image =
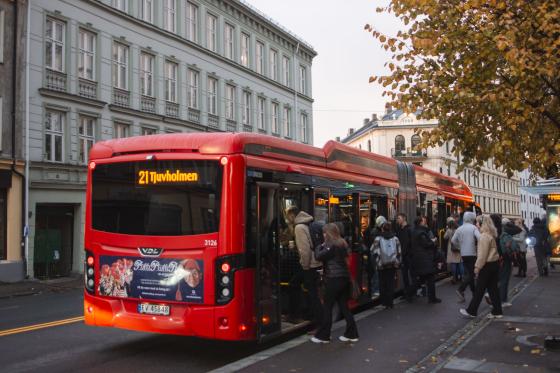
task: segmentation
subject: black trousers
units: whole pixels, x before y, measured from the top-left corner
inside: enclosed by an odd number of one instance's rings
[[[435,291],[435,276],[432,272],[431,274],[427,274],[419,275],[414,276],[413,284],[410,288],[408,295],[409,298],[412,299],[416,293],[419,287],[424,283],[426,283],[428,300],[433,302],[436,298]]]
[[[474,295],[475,289],[475,281],[474,268],[476,260],[476,256],[463,256],[462,259],[463,260],[464,272],[462,281],[458,289],[460,292],[464,292],[467,287],[468,286]]]
[[[519,264],[518,271],[518,275],[525,276],[527,271],[527,264],[526,253],[524,252],[520,252],[519,255],[518,260]]]
[[[381,304],[387,307],[393,307],[393,303],[395,284],[395,276],[396,270],[393,268],[389,268],[387,269],[382,269],[379,271],[380,291],[380,296]]]
[[[467,312],[472,315],[477,315],[477,312],[485,292],[487,291],[491,299],[493,308],[492,313],[496,315],[501,315],[502,313],[501,301],[498,289],[499,269],[499,265],[497,261],[495,262],[487,262],[479,273],[476,282],[476,288],[472,299],[467,309]]]
[[[408,289],[409,288],[411,284],[410,277],[410,266],[408,258],[404,258],[401,267],[402,276],[404,289]]]
[[[332,310],[335,303],[337,304],[346,321],[346,328],[344,336],[351,339],[358,338],[358,333],[356,324],[352,314],[348,308],[348,304],[351,288],[350,278],[343,277],[339,278],[326,278],[323,314],[323,320],[320,327],[314,337],[324,340],[329,340],[332,326]]]

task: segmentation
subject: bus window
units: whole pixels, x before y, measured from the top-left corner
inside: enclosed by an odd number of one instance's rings
[[[329,191],[325,189],[316,189],[314,197],[314,209],[313,213],[314,217],[314,221],[324,224],[328,223],[329,209]]]
[[[219,214],[222,179],[222,170],[217,161],[158,160],[107,164],[99,164],[92,173],[92,228],[99,231],[135,235],[156,235],[167,236],[192,235],[217,232],[219,227]]]
[[[352,194],[336,193],[330,196],[329,200],[331,207],[331,221],[339,224],[339,229],[342,230],[341,234],[347,241],[350,245],[352,242],[352,235],[354,226],[353,207],[354,199]]]
[[[376,218],[371,216],[372,201],[369,194],[360,194],[360,233],[363,238],[371,220],[369,219]]]

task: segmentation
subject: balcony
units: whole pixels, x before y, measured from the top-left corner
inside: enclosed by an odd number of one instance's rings
[[[208,125],[209,127],[218,129],[219,127],[219,117],[216,115],[208,113]]]
[[[176,103],[170,102],[166,102],[165,108],[166,110],[166,116],[173,118],[178,118],[179,116],[179,105]]]
[[[391,148],[391,157],[402,161],[415,163],[425,161],[428,157],[426,149],[416,150],[412,150],[409,148],[405,149],[407,150]]]
[[[200,110],[193,108],[188,108],[188,120],[195,123],[200,123]]]
[[[229,132],[237,132],[237,122],[235,121],[230,119],[226,119],[226,131]]]
[[[156,101],[154,97],[146,96],[142,95],[140,99],[140,110],[145,112],[152,113],[156,113]]]
[[[115,106],[126,107],[130,107],[130,95],[129,91],[128,91],[113,87],[113,103]]]
[[[45,86],[48,89],[61,92],[66,92],[66,87],[67,77],[66,73],[64,73],[48,69],[46,69]]]
[[[97,98],[97,82],[88,80],[86,79],[79,78],[78,85],[78,95],[86,98],[95,99]]]
[[[249,124],[244,124],[243,127],[243,131],[246,132],[253,132],[253,127]]]

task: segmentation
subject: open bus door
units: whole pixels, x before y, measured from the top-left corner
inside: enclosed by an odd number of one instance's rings
[[[281,329],[280,288],[278,220],[280,216],[278,206],[279,200],[278,196],[279,190],[279,184],[260,182],[257,185],[257,232],[256,265],[256,288],[257,340],[261,341],[279,334]]]

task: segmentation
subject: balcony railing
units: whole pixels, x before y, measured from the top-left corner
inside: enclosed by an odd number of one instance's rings
[[[156,101],[154,97],[146,96],[142,95],[140,99],[140,107],[141,111],[152,113],[156,113]]]
[[[97,97],[97,82],[84,79],[80,78],[78,82],[78,95],[84,97],[92,99],[96,99]]]
[[[227,119],[226,122],[226,130],[229,132],[237,132],[237,125],[236,121],[229,119]]]
[[[427,151],[426,149],[416,150],[410,150],[410,148],[406,149],[407,150],[402,149],[398,149],[392,148],[391,151],[391,156],[394,158],[426,158],[427,156]]]
[[[176,103],[170,102],[166,102],[166,116],[174,118],[178,118],[179,116],[179,105]]]
[[[246,132],[253,132],[253,127],[249,124],[244,124],[243,127],[243,131]]]
[[[208,126],[214,128],[219,128],[219,117],[216,115],[212,114],[208,114]]]
[[[66,90],[67,75],[64,73],[48,69],[46,69],[46,78],[45,85],[46,83],[46,88],[51,90],[65,92]]]
[[[114,105],[124,107],[129,107],[130,105],[130,94],[128,91],[113,87],[113,99],[112,101]]]
[[[188,108],[188,120],[195,123],[200,123],[200,110],[193,108]]]

